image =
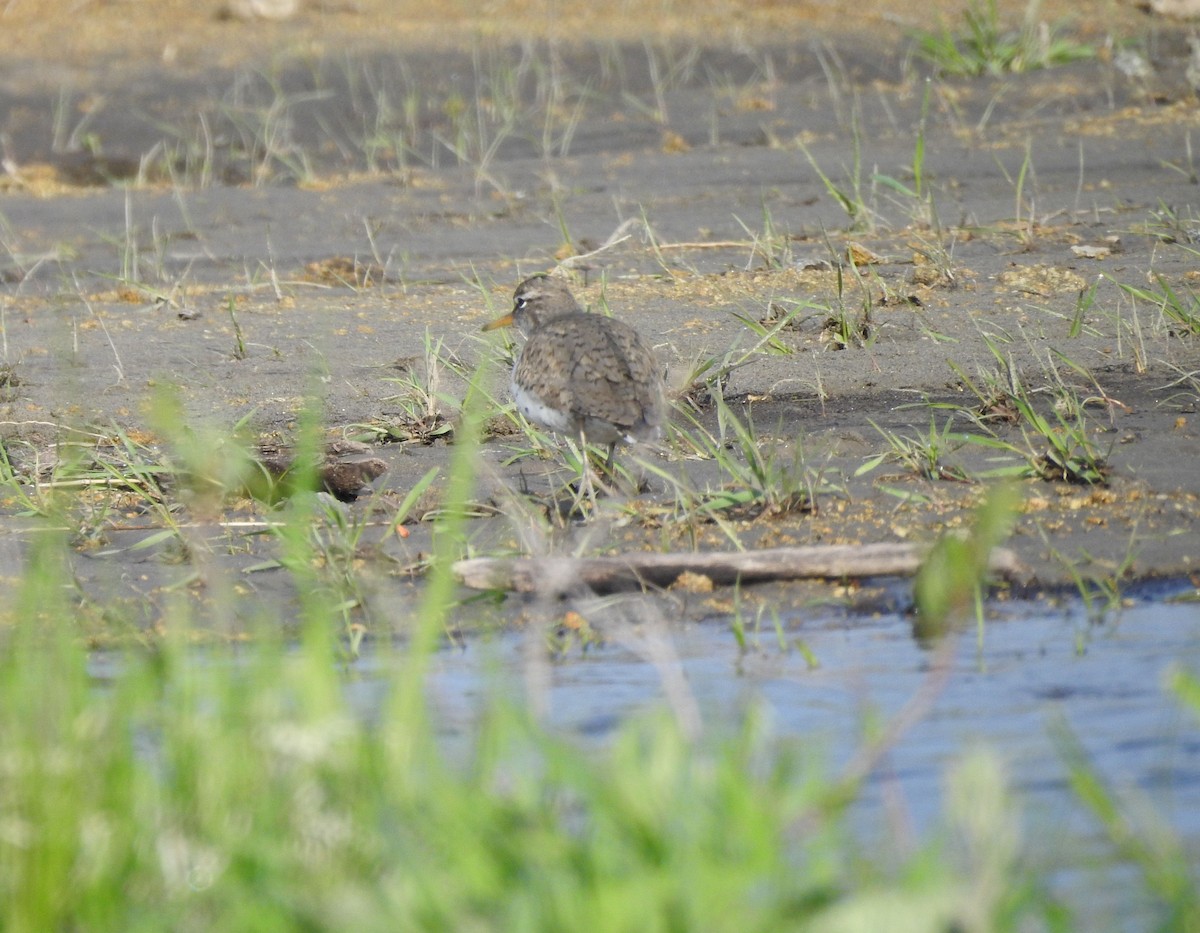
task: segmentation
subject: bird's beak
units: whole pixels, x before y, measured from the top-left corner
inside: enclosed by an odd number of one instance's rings
[[[486,324],[482,327],[482,331],[486,332],[513,325],[514,321],[513,313],[509,312],[503,316],[492,321]]]

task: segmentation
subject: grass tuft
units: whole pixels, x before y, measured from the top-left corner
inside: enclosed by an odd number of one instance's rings
[[[933,65],[938,74],[968,76],[1017,74],[1096,57],[1096,48],[1059,36],[1058,29],[1037,18],[1039,2],[1032,0],[1027,7],[1022,25],[1016,29],[1006,29],[1001,25],[997,0],[975,0],[964,13],[961,31],[954,31],[944,24],[937,32],[920,32],[914,35],[916,56]]]

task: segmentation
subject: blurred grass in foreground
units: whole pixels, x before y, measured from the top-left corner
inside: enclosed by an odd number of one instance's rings
[[[427,714],[400,715],[401,703],[387,703],[375,724],[353,714],[344,699],[337,657],[327,640],[309,637],[293,648],[261,639],[249,648],[200,651],[169,639],[154,653],[130,654],[111,684],[99,687],[87,675],[85,654],[61,619],[42,623],[33,640],[18,630],[0,666],[0,924],[5,930],[414,929],[712,930],[875,929],[886,917],[889,929],[998,929],[1049,906],[1016,863],[1017,820],[996,761],[984,755],[957,767],[946,837],[908,854],[884,838],[869,844],[852,840],[843,813],[855,790],[823,777],[817,764],[778,750],[754,721],[734,740],[692,744],[666,719],[629,724],[608,746],[588,748],[546,734],[513,709],[498,708],[481,723],[465,757],[440,754]],[[397,701],[409,691],[398,663],[392,687]]]

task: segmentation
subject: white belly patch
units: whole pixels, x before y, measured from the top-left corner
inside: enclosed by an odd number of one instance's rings
[[[547,405],[534,395],[513,383],[512,393],[518,408],[527,419],[541,426],[560,433],[575,433],[578,429],[569,412],[564,412]]]

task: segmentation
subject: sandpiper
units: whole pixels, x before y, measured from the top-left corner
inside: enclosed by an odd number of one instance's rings
[[[616,444],[658,439],[666,414],[662,370],[651,348],[635,329],[618,320],[582,310],[564,280],[539,273],[523,281],[515,290],[513,311],[484,326],[485,331],[514,324],[526,339],[513,368],[511,389],[518,408],[526,418],[548,429],[608,446],[605,470],[611,470]],[[585,463],[584,480],[593,494]]]

